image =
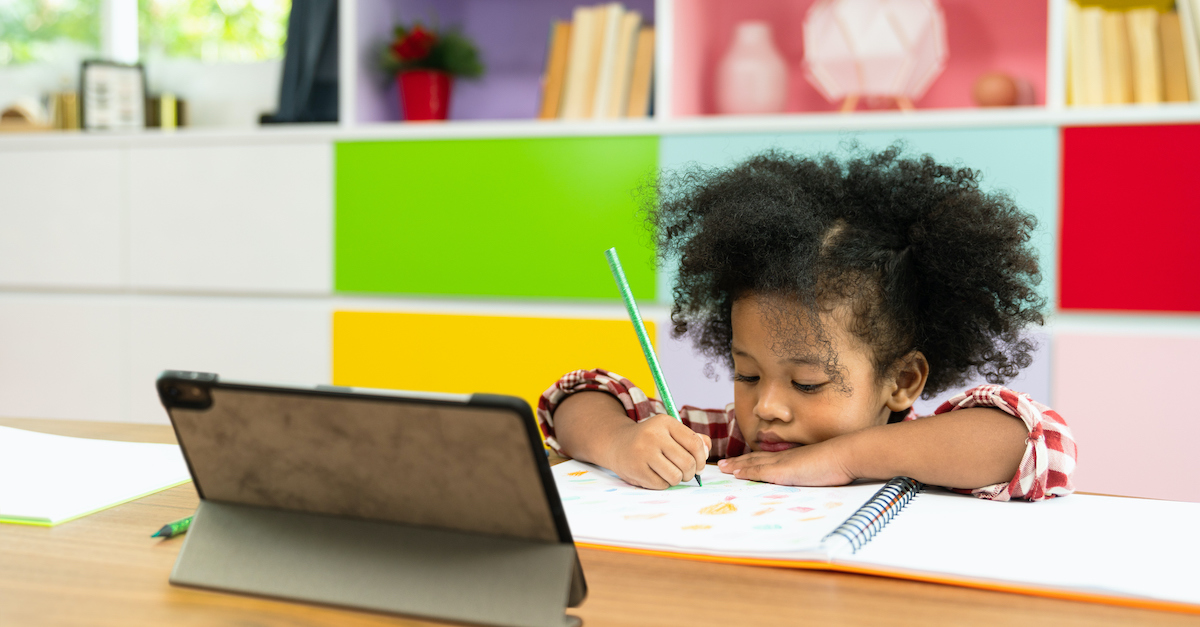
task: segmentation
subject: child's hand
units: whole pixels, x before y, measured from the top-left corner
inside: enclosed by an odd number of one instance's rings
[[[737,457],[720,460],[717,465],[723,473],[733,474],[736,478],[784,485],[811,486],[836,486],[848,484],[857,478],[847,468],[844,462],[844,447],[840,437],[822,442],[798,447],[779,452],[753,452]]]
[[[710,437],[696,433],[669,415],[659,414],[638,423],[630,423],[619,431],[612,441],[608,463],[603,464],[628,483],[650,489],[663,489],[690,480],[704,468],[711,445]]]

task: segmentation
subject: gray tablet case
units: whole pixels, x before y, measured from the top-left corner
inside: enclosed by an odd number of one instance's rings
[[[158,380],[158,391],[171,419],[201,500],[169,581],[173,583],[469,623],[526,627],[559,627],[580,622],[563,612],[582,602],[587,588],[530,408],[522,399],[491,395],[462,396],[324,387],[305,389],[220,381],[213,374],[167,371]]]

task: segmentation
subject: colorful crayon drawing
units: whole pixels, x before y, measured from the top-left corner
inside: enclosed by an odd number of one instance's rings
[[[766,495],[761,498],[772,499],[782,499],[787,498],[787,495],[783,494],[769,494],[771,495]]]
[[[681,529],[686,530],[699,530],[712,529],[711,525],[697,524],[691,525],[681,527]]]
[[[793,507],[788,510],[800,513],[805,513],[810,512],[814,510],[814,508],[808,507],[798,506],[800,507]]]
[[[826,508],[833,509],[839,507],[840,507],[844,504],[842,502],[830,501],[832,502],[827,502],[825,505]]]
[[[737,497],[733,495],[729,495],[723,498],[726,501],[731,501],[737,498]]]
[[[761,504],[766,505],[775,505],[780,504],[783,502],[779,501],[765,501]]]
[[[655,513],[651,514],[640,514],[628,515],[624,516],[625,519],[630,520],[649,520],[661,517],[667,515],[664,513]]]
[[[759,530],[775,530],[782,529],[781,525],[775,524],[768,524],[764,525],[758,525],[753,528]]]
[[[825,517],[824,515],[819,515],[821,516],[810,517],[798,519],[800,523],[801,522],[805,522],[819,520]]]
[[[588,473],[590,471],[583,470],[585,471],[579,471],[568,473],[568,476],[576,477],[581,476]]]
[[[712,515],[720,515],[732,513],[737,511],[737,507],[731,503],[727,502],[722,502],[716,504],[704,507],[699,510],[699,514]]]
[[[774,508],[767,508],[758,511],[751,515],[754,516],[760,516],[771,512],[774,511]]]

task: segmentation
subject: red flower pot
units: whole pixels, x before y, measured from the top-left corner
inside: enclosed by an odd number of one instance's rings
[[[407,70],[397,74],[397,82],[404,119],[408,121],[429,120],[447,120],[452,82],[452,78],[448,73],[431,70]]]

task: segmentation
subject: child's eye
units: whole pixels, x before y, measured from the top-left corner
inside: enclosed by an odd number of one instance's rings
[[[821,388],[825,383],[817,384],[803,384],[793,381],[792,383],[794,388],[802,392],[809,393],[815,392]]]
[[[735,382],[754,383],[759,380],[759,376],[750,376],[739,374],[735,372],[734,377]]]

